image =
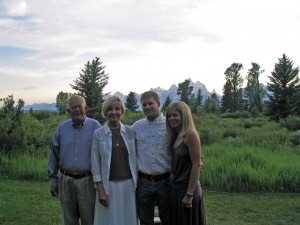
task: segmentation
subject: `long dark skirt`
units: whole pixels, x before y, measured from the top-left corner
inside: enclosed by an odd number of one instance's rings
[[[194,190],[194,194],[192,202],[192,208],[186,208],[182,206],[182,200],[184,197],[186,193],[186,188],[182,189],[182,188],[175,187],[177,188],[172,187],[170,206],[170,210],[169,225],[206,225],[205,211],[204,208],[203,196],[202,192],[201,187],[197,187],[195,191]]]

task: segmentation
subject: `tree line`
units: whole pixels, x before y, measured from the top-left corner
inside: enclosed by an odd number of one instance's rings
[[[300,115],[300,94],[299,67],[295,67],[293,62],[285,53],[275,64],[274,69],[269,76],[270,81],[267,84],[266,89],[260,82],[260,76],[265,72],[258,63],[253,62],[244,79],[241,73],[243,66],[241,63],[233,63],[225,70],[224,74],[226,82],[223,87],[223,92],[220,99],[214,89],[209,97],[204,100],[201,89],[197,90],[196,95],[194,93],[193,87],[188,79],[178,84],[177,94],[181,100],[189,105],[193,113],[197,114],[203,111],[210,113],[234,113],[242,111],[249,111],[253,117],[263,114],[275,120],[286,118],[290,115]],[[105,67],[99,57],[95,57],[92,61],[87,62],[78,77],[71,86],[76,91],[75,93],[85,97],[90,108],[89,116],[98,119],[100,122],[104,120],[101,115],[101,106],[105,97],[111,93],[103,93],[104,88],[108,83],[109,76],[105,71]],[[56,106],[60,114],[66,114],[67,100],[72,93],[61,92],[57,95],[56,102]],[[128,110],[135,111],[138,109],[137,99],[135,94],[132,90],[128,95],[125,104]],[[162,106],[163,112],[172,101],[168,95]],[[246,81],[246,87],[243,88],[244,81]]]
[[[229,116],[234,117],[241,115],[243,116],[245,111],[249,115],[254,117],[265,115],[275,121],[292,121],[296,120],[298,125],[300,117],[300,94],[299,67],[294,67],[293,61],[284,54],[276,63],[274,69],[269,76],[270,80],[265,89],[259,81],[260,75],[265,71],[256,63],[252,63],[245,77],[246,87],[242,88],[244,80],[240,72],[243,67],[241,63],[233,63],[226,69],[224,73],[226,81],[223,87],[223,93],[220,98],[214,90],[208,98],[204,99],[200,88],[195,92],[188,79],[178,84],[177,93],[180,99],[188,104],[195,115],[203,113],[210,113],[219,114],[223,117]],[[103,101],[111,93],[104,93],[104,88],[108,83],[109,76],[105,71],[105,67],[99,57],[95,57],[92,61],[88,61],[77,77],[70,86],[74,89],[74,93],[58,92],[56,99],[56,104],[59,114],[65,115],[67,111],[67,106],[68,98],[73,94],[78,94],[84,97],[89,107],[88,116],[96,119],[102,124],[105,120],[101,115]],[[26,136],[26,128],[22,124],[24,102],[21,98],[15,101],[13,94],[4,98],[0,98],[3,104],[0,108],[0,148],[6,152],[19,148],[25,144],[24,140],[29,137]],[[131,91],[128,95],[126,100],[125,105],[129,111],[136,111],[138,108],[137,99],[135,93]],[[168,95],[166,99],[162,104],[162,112],[171,103],[171,99]],[[31,114],[38,119],[43,118],[48,115],[35,113],[30,110]],[[298,132],[295,138],[299,138],[299,127],[292,130]],[[40,141],[34,141],[35,145],[41,145]]]
[[[177,94],[181,100],[188,104],[194,114],[200,113],[203,111],[209,113],[234,113],[244,111],[250,112],[254,117],[263,114],[274,120],[284,119],[291,115],[300,115],[300,92],[299,67],[295,67],[293,62],[285,53],[275,64],[274,69],[268,77],[270,80],[265,89],[259,80],[264,71],[259,64],[253,62],[244,79],[241,73],[243,66],[241,63],[232,63],[224,72],[226,82],[223,87],[223,92],[220,99],[214,89],[211,96],[204,100],[201,89],[197,91],[195,96],[193,88],[188,79],[178,84]],[[99,57],[95,57],[92,61],[88,61],[77,77],[70,86],[74,91],[74,93],[58,92],[56,99],[56,104],[59,114],[66,114],[68,97],[73,94],[77,94],[83,96],[86,100],[89,110],[88,115],[104,123],[104,119],[101,114],[103,100],[111,93],[104,93],[104,88],[108,83],[109,75],[105,72],[105,67]],[[4,103],[1,111],[1,115],[13,111],[16,122],[21,115],[24,102],[22,99],[18,99],[17,106],[14,106],[15,102],[12,94],[6,98],[0,99]],[[125,104],[128,110],[132,111],[136,111],[138,107],[137,99],[135,94],[132,90],[128,95]],[[166,99],[162,104],[163,112],[172,101],[168,95]],[[246,87],[242,88],[245,79],[246,81]],[[11,127],[15,127],[14,123]]]

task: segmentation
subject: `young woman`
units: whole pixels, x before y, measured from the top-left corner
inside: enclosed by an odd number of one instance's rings
[[[93,179],[97,187],[95,208],[94,225],[137,225],[138,221],[137,217],[135,192],[137,183],[137,163],[135,143],[135,137],[133,129],[129,126],[122,124],[120,121],[124,114],[125,110],[125,106],[119,97],[114,96],[107,99],[104,103],[102,113],[105,118],[107,118],[107,123],[99,129],[95,131],[92,143],[91,165],[92,169]]]
[[[183,102],[172,102],[167,108],[166,112],[167,120],[166,124],[167,130],[170,140],[170,150],[172,153],[172,180],[171,185],[172,189],[171,194],[169,225],[205,225],[206,223],[202,192],[199,180],[201,165],[202,167],[201,156],[201,145],[199,136],[195,127],[191,112],[188,106]]]

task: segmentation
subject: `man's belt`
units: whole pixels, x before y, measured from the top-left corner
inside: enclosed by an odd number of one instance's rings
[[[138,173],[139,177],[151,180],[152,181],[160,181],[164,179],[169,178],[171,176],[171,172],[163,173],[165,174],[154,175],[146,174],[142,172],[139,171]]]
[[[92,175],[93,174],[89,171],[84,173],[69,173],[65,171],[62,169],[60,169],[60,172],[66,176],[73,177],[71,178],[77,179]]]

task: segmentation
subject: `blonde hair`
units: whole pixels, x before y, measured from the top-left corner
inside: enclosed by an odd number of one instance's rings
[[[166,110],[166,118],[167,116],[166,126],[167,132],[170,137],[174,137],[174,134],[176,134],[180,137],[184,137],[189,130],[196,130],[195,124],[193,119],[191,111],[188,105],[185,103],[181,101],[177,102],[173,102],[169,104]],[[178,131],[175,130],[177,129],[172,128],[169,122],[168,121],[169,114],[172,109],[174,109],[180,113],[181,117],[181,123],[180,130]]]
[[[119,102],[121,107],[122,112],[123,114],[121,118],[124,116],[125,112],[125,106],[122,100],[117,96],[114,96],[110,97],[104,101],[102,109],[102,114],[104,118],[107,118],[106,115],[107,112],[114,102]]]

